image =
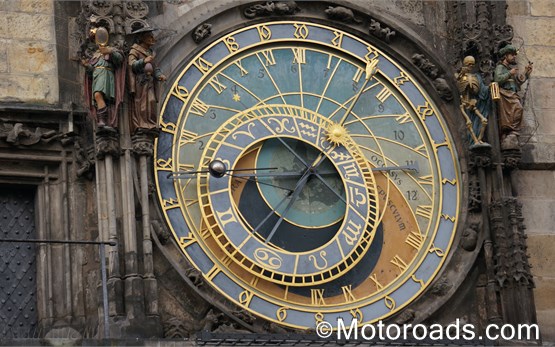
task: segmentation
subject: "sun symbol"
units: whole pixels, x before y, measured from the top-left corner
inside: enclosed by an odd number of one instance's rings
[[[349,135],[348,137],[348,132],[345,128],[345,127],[339,124],[335,123],[332,123],[327,129],[327,135],[328,141],[329,141],[335,145],[346,145],[348,141]]]

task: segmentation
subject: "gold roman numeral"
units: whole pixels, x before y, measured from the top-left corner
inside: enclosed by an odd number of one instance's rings
[[[392,93],[388,88],[384,87],[376,96],[376,97],[380,102],[381,103],[385,102],[385,101],[388,97],[392,95]]]
[[[192,104],[189,112],[198,116],[202,117],[205,115],[209,108],[209,106],[202,101],[198,99],[195,99]]]
[[[226,89],[226,86],[219,82],[218,76],[214,76],[210,81],[209,83],[219,95],[220,94]]]
[[[311,289],[311,301],[312,305],[325,305],[324,294],[324,289]]]
[[[349,286],[342,286],[342,291],[346,302],[352,302],[356,300],[356,299],[352,292],[352,285],[347,285]]]
[[[421,234],[419,230],[417,231],[411,231],[404,242],[416,249],[420,249],[425,239],[424,235]]]
[[[429,219],[432,217],[432,206],[430,205],[418,205],[416,211],[416,215]]]
[[[409,113],[405,113],[405,114],[397,116],[395,119],[399,124],[403,124],[408,123],[413,121]]]
[[[376,287],[377,292],[378,291],[383,289],[383,285],[379,282],[377,278],[377,274],[375,273],[369,277],[374,283]]]
[[[304,48],[292,48],[293,53],[294,57],[293,62],[295,64],[305,64],[306,62],[306,49]]]
[[[265,51],[261,51],[261,53],[265,59],[265,65],[267,66],[271,66],[276,64],[275,58],[272,50],[263,50]]]
[[[395,255],[393,259],[389,262],[391,263],[397,267],[401,273],[406,270],[408,266],[406,263],[399,255]]]
[[[244,76],[248,74],[248,71],[242,67],[242,61],[240,60],[234,63],[240,70],[241,77],[242,76]]]

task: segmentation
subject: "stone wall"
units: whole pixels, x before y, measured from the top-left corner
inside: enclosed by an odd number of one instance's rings
[[[54,3],[49,0],[2,0],[0,4],[0,102],[21,102],[54,104],[58,102],[58,85],[56,47],[54,17]]]
[[[521,139],[528,143],[523,147],[523,167],[514,176],[519,198],[523,205],[523,212],[528,235],[528,248],[536,285],[535,298],[539,324],[544,340],[555,341],[555,269],[555,216],[555,136],[555,123],[552,119],[555,115],[555,68],[553,57],[555,57],[555,8],[552,0],[530,0],[526,1],[508,1],[508,21],[515,29],[515,43],[517,47],[521,45],[518,60],[522,66],[529,60],[534,62],[534,69],[525,100],[525,132]]]

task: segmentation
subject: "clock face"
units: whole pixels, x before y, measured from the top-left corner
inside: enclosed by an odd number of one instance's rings
[[[354,318],[361,324],[386,318],[414,301],[431,282],[443,265],[451,246],[459,216],[460,176],[456,154],[444,121],[434,104],[408,72],[388,56],[368,43],[341,30],[323,25],[297,21],[258,24],[232,32],[216,40],[185,63],[166,96],[160,116],[161,132],[156,144],[155,174],[160,203],[169,227],[186,259],[201,272],[212,287],[239,306],[265,319],[296,328],[313,328],[322,320],[334,322],[341,316],[347,323]]]

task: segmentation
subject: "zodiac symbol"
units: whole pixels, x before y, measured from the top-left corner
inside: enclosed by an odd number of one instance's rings
[[[277,269],[281,267],[282,263],[282,259],[278,254],[271,250],[266,248],[259,248],[254,251],[254,258],[260,263],[271,269]]]
[[[283,132],[291,133],[291,134],[295,133],[295,128],[293,127],[288,129],[285,127],[289,125],[289,119],[284,119],[280,120],[276,118],[269,118],[268,121],[268,123],[272,122],[272,121],[277,123],[279,126],[274,130],[278,133],[285,133]]]
[[[309,260],[313,261],[314,266],[319,270],[321,270],[327,267],[328,263],[326,259],[325,260],[326,253],[323,249],[319,254],[322,259],[323,259],[324,263],[323,265],[318,265],[318,263],[316,257],[313,255],[308,256]]]

